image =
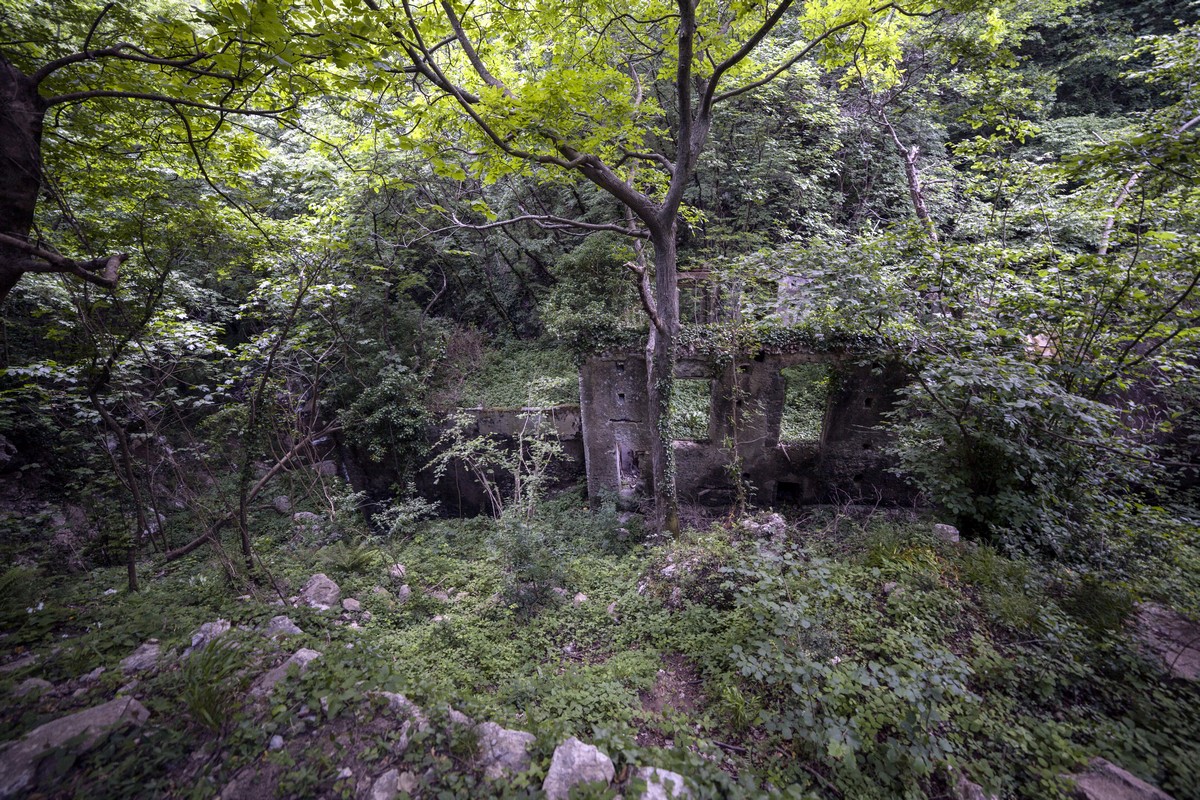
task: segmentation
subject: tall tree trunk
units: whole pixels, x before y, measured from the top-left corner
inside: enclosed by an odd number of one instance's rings
[[[31,230],[42,177],[41,156],[44,104],[32,80],[0,56],[0,233],[25,241]],[[27,254],[12,247],[0,244],[0,303],[22,275],[21,263],[27,260]]]
[[[660,329],[651,324],[647,348],[647,388],[651,450],[651,474],[655,513],[655,528],[678,534],[680,528],[674,456],[671,437],[668,428],[668,412],[673,390],[676,340],[679,328],[679,309],[677,275],[676,225],[673,221],[668,228],[653,235],[655,275],[655,298]]]

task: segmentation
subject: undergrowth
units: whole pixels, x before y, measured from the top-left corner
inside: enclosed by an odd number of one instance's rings
[[[119,582],[119,570],[39,577],[33,593],[25,571],[5,573],[3,619],[11,650],[36,655],[35,665],[0,676],[0,692],[35,674],[61,685],[101,666],[107,670],[81,693],[23,697],[2,713],[8,739],[64,713],[95,704],[128,682],[117,663],[149,637],[162,641],[164,668],[130,689],[152,712],[145,729],[114,733],[88,755],[53,762],[42,780],[90,796],[214,797],[243,770],[268,770],[280,796],[352,796],[345,767],[364,780],[392,765],[425,777],[436,797],[534,797],[555,746],[569,735],[596,743],[624,769],[653,765],[685,774],[702,797],[924,798],[946,796],[959,774],[1006,798],[1068,797],[1070,774],[1099,754],[1183,799],[1200,797],[1200,689],[1169,678],[1132,645],[1126,626],[1136,600],[1155,596],[1157,566],[1135,580],[1051,569],[979,546],[941,542],[923,519],[818,509],[768,541],[730,521],[661,541],[612,510],[590,513],[576,493],[546,502],[528,523],[514,528],[485,519],[421,522],[404,539],[346,540],[315,551],[267,524],[255,544],[275,584],[291,594],[315,571],[326,571],[369,612],[352,627],[334,611],[277,607],[272,581],[230,580],[226,562],[202,552],[157,575],[140,594],[105,593]],[[472,765],[476,743],[445,721],[451,708],[536,735],[531,776],[490,785]],[[375,689],[402,692],[428,712],[436,723],[400,749],[401,727],[370,700]],[[246,686],[301,645],[323,653],[305,672],[288,676],[268,701],[249,701]],[[229,618],[236,630],[185,659],[181,655],[199,623]],[[254,632],[284,612],[305,632],[280,643]],[[267,748],[276,734],[286,743],[280,751]],[[1192,579],[1173,572],[1174,587]]]

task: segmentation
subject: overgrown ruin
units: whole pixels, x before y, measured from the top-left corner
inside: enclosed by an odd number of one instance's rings
[[[886,436],[878,427],[906,378],[896,366],[862,365],[850,355],[799,351],[760,354],[747,360],[721,364],[693,355],[678,360],[675,383],[679,394],[693,393],[708,399],[699,424],[673,430],[677,488],[682,502],[719,506],[734,503],[742,491],[757,503],[768,505],[802,504],[842,500],[901,502],[910,498],[913,491],[890,472],[882,447]],[[595,356],[586,363],[580,374],[580,413],[589,496],[617,495],[622,505],[635,504],[648,493],[645,476],[649,431],[645,416],[645,363],[639,352]],[[816,423],[801,429],[786,424],[799,381],[823,371],[825,386],[815,393],[820,403]],[[793,370],[803,364],[824,370]]]
[[[673,429],[677,487],[681,502],[711,506],[733,505],[742,497],[759,504],[776,506],[848,501],[893,504],[913,501],[913,489],[891,472],[883,446],[887,436],[879,427],[907,378],[903,370],[895,364],[866,364],[848,352],[794,351],[761,353],[751,358],[724,361],[688,354],[677,361],[676,395],[692,400],[687,417]],[[644,354],[634,350],[593,356],[579,373],[580,404],[540,410],[552,419],[569,461],[557,466],[556,481],[564,487],[585,477],[590,498],[614,497],[622,508],[633,509],[649,498],[649,447]],[[440,501],[450,514],[473,514],[486,509],[485,495],[466,469],[450,469],[439,480],[427,471],[420,482],[423,493]],[[512,444],[529,409],[476,409],[471,435],[494,435]],[[798,396],[806,407],[797,409]]]

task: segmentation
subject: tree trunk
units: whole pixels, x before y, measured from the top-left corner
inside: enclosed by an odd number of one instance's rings
[[[677,275],[676,225],[673,221],[668,230],[653,235],[655,274],[655,299],[661,330],[651,325],[647,348],[647,388],[651,451],[651,480],[655,511],[655,529],[677,534],[680,528],[674,456],[671,437],[668,428],[668,412],[673,389],[676,339],[679,327],[679,311]]]
[[[32,226],[42,177],[41,146],[43,127],[44,104],[33,82],[0,55],[0,177],[0,232],[21,240],[27,240]],[[22,251],[0,244],[0,303],[4,299],[23,273],[20,264],[28,258]]]

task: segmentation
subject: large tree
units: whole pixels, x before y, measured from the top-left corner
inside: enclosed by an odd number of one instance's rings
[[[200,158],[200,150],[227,125],[230,118],[281,115],[293,107],[294,82],[300,78],[295,66],[316,59],[288,41],[283,4],[259,3],[251,11],[237,3],[200,13],[169,1],[133,10],[111,3],[101,6],[87,3],[49,4],[38,2],[21,11],[9,5],[0,8],[0,218],[0,303],[25,273],[65,273],[111,289],[126,254],[90,254],[81,258],[69,257],[54,246],[58,236],[35,227],[37,205],[44,194],[64,205],[44,164],[44,139],[52,134],[62,149],[80,149],[86,145],[122,149],[133,160],[152,138],[156,144],[185,148]],[[76,236],[75,247],[89,247]]]
[[[895,73],[903,35],[941,15],[970,10],[971,0],[892,2],[854,0],[717,2],[645,0],[619,5],[600,0],[565,2],[472,3],[363,0],[343,8],[321,4],[326,30],[354,43],[361,61],[380,79],[403,75],[416,91],[405,101],[423,123],[401,140],[440,161],[447,141],[468,156],[466,168],[486,182],[508,173],[536,174],[547,180],[585,178],[618,201],[625,215],[603,223],[534,213],[507,220],[476,221],[477,230],[522,220],[592,231],[612,231],[633,238],[638,257],[627,265],[637,276],[650,326],[647,348],[648,419],[652,432],[652,477],[657,527],[678,530],[672,444],[666,432],[680,319],[677,285],[678,241],[686,191],[698,172],[716,111],[728,100],[756,91],[808,58],[834,70],[847,66],[854,57],[878,70]],[[429,136],[431,129],[443,132],[440,141]]]

